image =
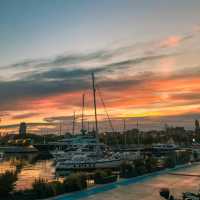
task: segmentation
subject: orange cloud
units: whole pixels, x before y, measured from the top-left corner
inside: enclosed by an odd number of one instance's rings
[[[170,47],[175,47],[179,45],[182,40],[182,37],[178,36],[171,36],[169,37],[163,41],[161,41],[159,46],[163,48]]]

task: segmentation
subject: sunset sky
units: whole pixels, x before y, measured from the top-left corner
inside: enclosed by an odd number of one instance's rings
[[[77,115],[77,121],[80,122],[82,93],[85,93],[86,102],[85,121],[90,121],[91,129],[93,118],[91,84],[91,72],[95,73],[96,81],[116,130],[122,130],[122,119],[127,119],[127,128],[134,128],[138,119],[141,129],[162,129],[165,124],[176,126],[185,126],[188,130],[193,128],[195,119],[200,119],[200,1],[194,0],[177,0],[171,1],[159,0],[26,0],[0,0],[0,100],[1,132],[13,131],[21,121],[29,122],[29,130],[33,132],[49,131],[54,132],[58,130],[58,122],[62,123],[63,131],[71,130],[72,117],[74,110]],[[98,95],[98,118],[101,122],[100,127],[102,131],[110,130],[106,118],[105,112]],[[80,127],[78,123],[77,132]]]

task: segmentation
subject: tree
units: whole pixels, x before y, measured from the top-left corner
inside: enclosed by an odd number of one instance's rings
[[[7,196],[13,191],[15,186],[15,182],[17,181],[17,174],[16,172],[6,171],[5,173],[0,175],[0,196]]]

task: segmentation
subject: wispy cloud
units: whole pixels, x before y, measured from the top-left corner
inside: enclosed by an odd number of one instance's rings
[[[91,88],[91,72],[95,72],[97,79],[97,85],[102,88],[106,104],[115,117],[119,116],[122,112],[126,115],[140,115],[161,116],[173,114],[172,110],[180,106],[182,110],[182,114],[198,108],[199,103],[199,90],[200,60],[196,57],[190,60],[187,54],[181,49],[181,45],[186,45],[197,38],[196,31],[182,36],[170,36],[166,39],[143,43],[112,47],[106,49],[88,53],[66,54],[60,55],[53,58],[49,58],[33,60],[27,60],[7,66],[0,67],[1,72],[5,71],[10,73],[2,73],[3,77],[0,82],[0,110],[8,114],[5,117],[14,123],[21,120],[31,119],[53,123],[57,120],[71,120],[70,114],[72,110],[80,107],[80,93],[87,91]],[[185,66],[184,59],[188,59],[189,66]],[[99,106],[100,110],[99,114],[103,115],[102,106]],[[166,62],[171,58],[175,62]],[[91,105],[88,105],[88,110],[91,110]],[[44,115],[44,110],[49,111]],[[91,95],[87,97],[91,100]],[[185,110],[181,107],[185,105]],[[87,114],[90,115],[91,111]]]

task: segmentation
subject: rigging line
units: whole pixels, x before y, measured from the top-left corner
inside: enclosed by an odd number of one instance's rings
[[[83,121],[84,124],[86,119],[87,122],[88,120],[88,119],[90,116],[85,113],[87,113],[87,109],[89,104],[89,100],[87,99],[89,99],[91,94],[90,93],[87,88],[86,90],[85,88],[85,91],[84,89],[82,95],[83,95],[84,95],[84,108],[83,105],[83,101],[82,102],[82,115],[84,123]],[[83,97],[83,96],[82,97],[82,101],[83,99]]]
[[[107,119],[108,117],[109,124],[111,128],[113,133],[114,133],[114,128],[112,124],[112,122],[108,113],[106,106],[102,97],[101,91],[100,90],[98,86],[96,86],[100,99],[106,113]]]

